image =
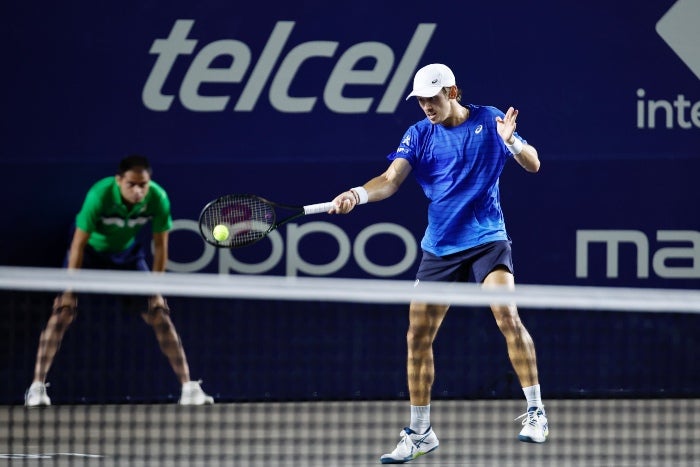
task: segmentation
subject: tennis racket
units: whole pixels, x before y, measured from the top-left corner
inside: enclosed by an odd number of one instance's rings
[[[333,206],[332,202],[321,203],[304,206],[294,206],[275,203],[255,195],[247,194],[233,194],[220,197],[208,203],[203,209],[199,217],[199,226],[201,235],[206,242],[217,247],[228,248],[238,248],[253,244],[264,238],[271,232],[286,223],[304,215],[328,212]],[[289,215],[281,220],[277,220],[277,210],[290,211]]]

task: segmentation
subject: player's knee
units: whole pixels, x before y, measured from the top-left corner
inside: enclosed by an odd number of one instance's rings
[[[407,344],[409,349],[418,350],[429,348],[432,344],[433,337],[434,333],[431,330],[430,326],[423,324],[417,324],[413,323],[409,325],[406,337]]]
[[[149,307],[142,315],[143,319],[150,325],[153,326],[165,324],[167,325],[169,322],[169,315],[170,311],[165,302],[163,306],[159,304],[153,305],[149,303]]]
[[[505,312],[503,313],[494,313],[496,320],[497,325],[503,334],[507,336],[512,335],[519,334],[522,324],[519,317],[517,313]]]
[[[447,310],[447,306],[413,303],[410,308],[409,315],[409,325],[406,338],[410,347],[415,348],[422,348],[429,347],[432,343],[442,322],[442,318]]]

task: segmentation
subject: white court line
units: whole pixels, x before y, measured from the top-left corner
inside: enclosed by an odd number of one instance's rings
[[[53,459],[57,457],[66,457],[89,458],[104,458],[105,456],[101,455],[81,453],[72,453],[69,452],[65,453],[36,453],[32,454],[18,453],[0,453],[0,459],[8,459],[13,460],[23,459],[27,460],[42,459]]]

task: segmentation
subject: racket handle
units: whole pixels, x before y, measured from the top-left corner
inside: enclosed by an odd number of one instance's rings
[[[308,215],[309,214],[316,214],[323,213],[327,212],[333,208],[333,202],[324,202],[326,203],[321,203],[309,205],[304,206],[304,214]]]

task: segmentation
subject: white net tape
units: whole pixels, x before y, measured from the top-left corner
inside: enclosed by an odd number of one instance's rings
[[[178,273],[146,274],[142,272],[89,270],[68,271],[64,269],[16,267],[0,267],[0,289],[11,290],[61,291],[70,289],[76,292],[149,295],[157,293],[172,296],[289,300],[320,300],[365,303],[408,303],[415,300],[430,303],[449,303],[453,305],[480,306],[495,303],[515,303],[521,307],[549,309],[576,309],[666,312],[700,312],[700,290],[676,289],[533,285],[520,284],[513,290],[498,288],[486,290],[475,284],[455,284],[422,282],[416,287],[412,281],[244,275],[192,274]]]

